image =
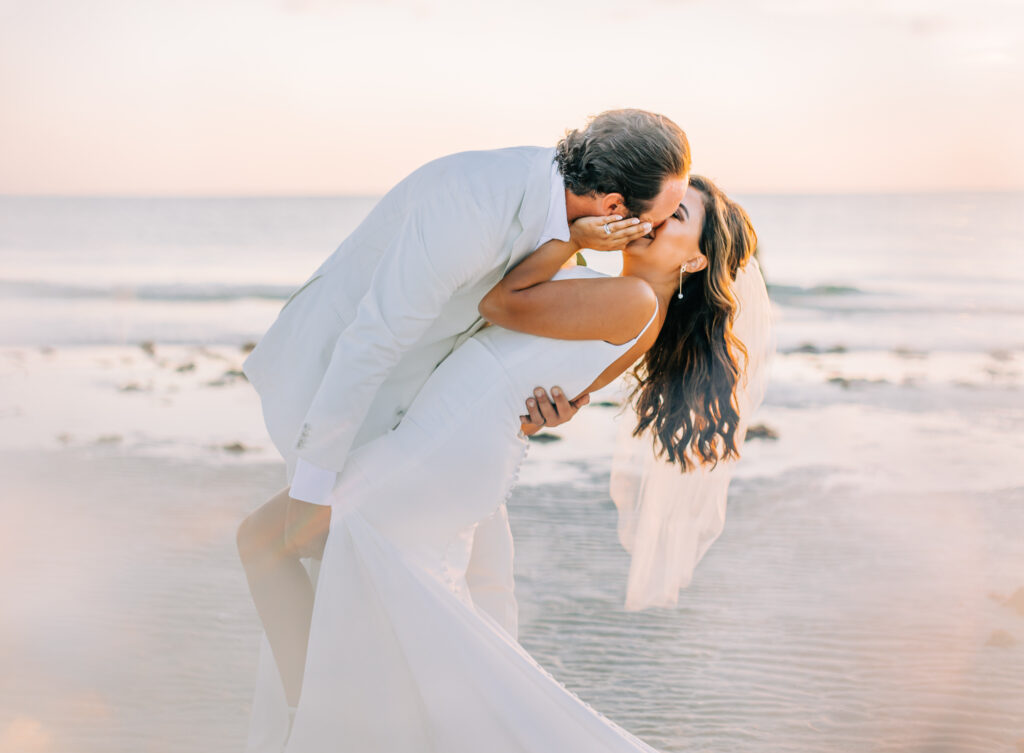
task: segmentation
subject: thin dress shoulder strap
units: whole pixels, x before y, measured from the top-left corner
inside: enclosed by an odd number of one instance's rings
[[[625,343],[619,345],[615,345],[615,347],[627,349],[636,343],[639,338],[643,335],[655,320],[659,311],[660,305],[656,297],[656,303],[655,310],[645,326],[643,328],[635,337]]]

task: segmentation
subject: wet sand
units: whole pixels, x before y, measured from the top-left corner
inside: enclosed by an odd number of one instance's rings
[[[1024,495],[1020,491],[974,497],[867,498],[821,484],[820,474],[811,470],[772,482],[736,482],[726,532],[711,551],[677,609],[625,614],[621,609],[626,557],[618,548],[604,473],[585,471],[586,481],[521,487],[511,501],[524,644],[544,665],[596,707],[663,750],[804,751],[1002,751],[1024,736],[1024,617],[1012,597],[1024,581],[1018,532],[1024,527]],[[6,653],[0,689],[2,751],[151,751],[239,750],[245,733],[259,631],[232,544],[237,520],[279,485],[278,463],[213,464],[124,455],[105,447],[0,455],[0,471],[8,482],[2,548],[6,608],[0,635]]]

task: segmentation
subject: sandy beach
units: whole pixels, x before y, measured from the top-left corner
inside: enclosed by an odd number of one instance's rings
[[[986,751],[1011,749],[1024,735],[1024,558],[1018,534],[1024,524],[1024,471],[1013,459],[1024,456],[1018,414],[1004,409],[1020,398],[1020,354],[974,362],[938,355],[813,353],[799,350],[777,357],[775,387],[760,419],[776,439],[752,439],[733,485],[728,524],[676,609],[627,614],[621,609],[627,560],[615,537],[615,512],[607,494],[608,464],[618,393],[609,387],[552,441],[535,443],[509,508],[517,546],[516,576],[522,615],[522,642],[544,665],[594,706],[662,750],[805,751]],[[148,345],[1,349],[0,472],[9,485],[3,502],[2,565],[7,606],[0,627],[5,669],[0,680],[0,752],[238,750],[245,733],[259,628],[233,548],[238,519],[282,486],[283,467],[264,434],[255,393],[237,373],[244,347]],[[984,477],[968,472],[981,456],[989,459]]]

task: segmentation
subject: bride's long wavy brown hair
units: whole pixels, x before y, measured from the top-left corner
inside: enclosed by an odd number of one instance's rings
[[[706,268],[687,277],[682,284],[683,299],[673,295],[658,339],[632,371],[635,382],[630,398],[637,414],[636,436],[651,428],[658,450],[671,462],[678,463],[685,473],[696,465],[714,466],[719,460],[738,457],[736,434],[739,416],[734,390],[748,355],[745,346],[733,335],[732,326],[738,306],[732,286],[738,270],[757,252],[757,237],[748,214],[707,178],[691,174],[689,184],[703,196],[704,218],[698,247],[708,260]]]

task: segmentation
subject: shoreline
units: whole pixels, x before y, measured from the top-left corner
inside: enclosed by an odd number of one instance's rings
[[[881,488],[987,490],[1024,484],[1024,469],[1014,460],[1024,454],[1024,353],[1011,352],[973,354],[876,351],[823,353],[804,350],[775,356],[765,403],[752,422],[763,426],[762,439],[749,439],[735,473],[738,478],[772,478],[808,466],[832,467],[837,478]],[[124,453],[218,463],[282,462],[265,431],[258,397],[240,370],[250,345],[170,345],[148,342],[132,346],[0,347],[0,450],[19,448],[51,449],[92,447],[97,453]],[[624,394],[619,382],[593,394],[591,403],[568,424],[542,433],[542,440],[532,442],[531,459],[523,469],[525,482],[578,478],[588,464],[608,464],[614,444],[615,418]]]

